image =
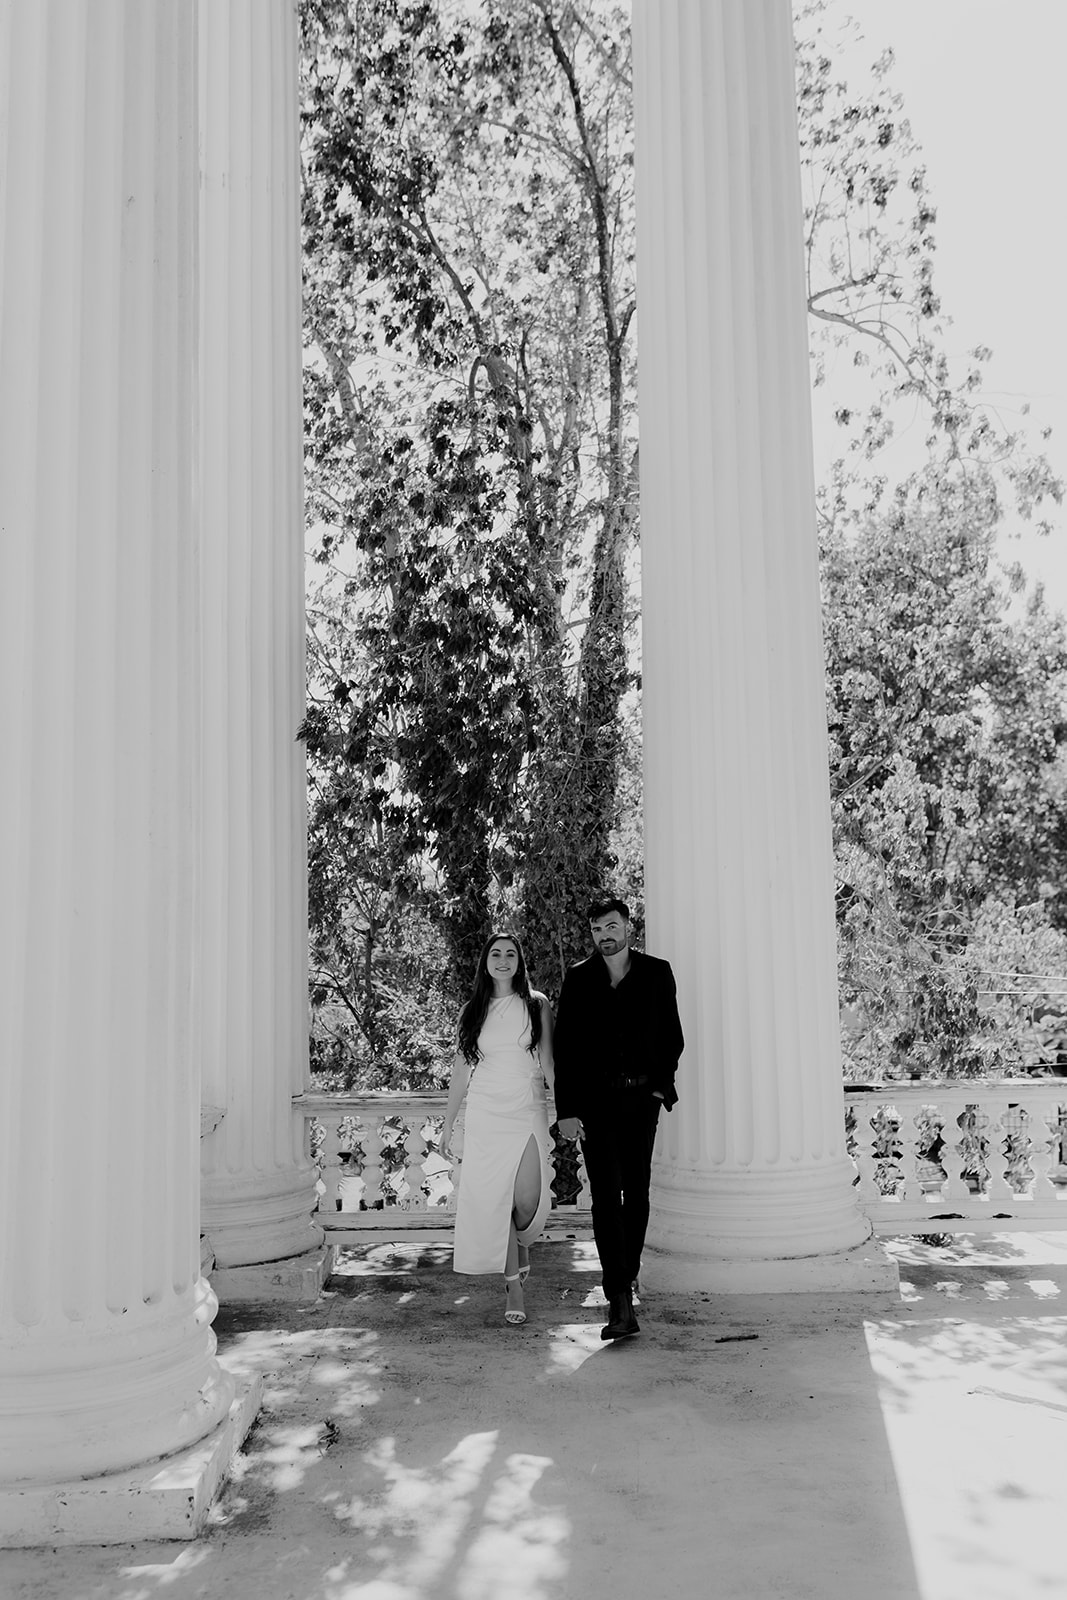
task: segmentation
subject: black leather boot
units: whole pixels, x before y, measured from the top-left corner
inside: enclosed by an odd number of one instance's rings
[[[640,1330],[633,1308],[631,1295],[628,1290],[609,1298],[609,1310],[608,1319],[601,1331],[601,1340],[613,1340],[637,1334]]]

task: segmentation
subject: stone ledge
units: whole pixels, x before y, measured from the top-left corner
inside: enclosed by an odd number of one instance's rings
[[[258,1376],[236,1378],[238,1391],[225,1421],[204,1439],[185,1451],[123,1472],[69,1482],[0,1488],[0,1548],[117,1544],[156,1539],[192,1540],[201,1532],[214,1499],[256,1417],[261,1403],[263,1380]]]
[[[872,1240],[847,1251],[795,1258],[719,1258],[660,1253],[646,1246],[642,1264],[642,1282],[651,1288],[721,1294],[838,1293],[874,1293],[899,1295],[899,1271],[896,1261],[877,1242]]]
[[[314,1302],[318,1297],[333,1266],[335,1247],[328,1244],[300,1255],[271,1262],[216,1268],[210,1274],[211,1286],[221,1304],[265,1301],[303,1303]]]

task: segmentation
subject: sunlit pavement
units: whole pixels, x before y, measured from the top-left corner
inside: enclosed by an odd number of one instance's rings
[[[185,1600],[196,1595],[247,1600],[708,1600],[1029,1600],[1064,1592],[1067,1429],[1067,1234],[961,1240],[944,1251],[906,1239],[890,1243],[901,1262],[901,1298],[644,1296],[641,1337],[613,1347],[599,1340],[603,1311],[590,1246],[576,1242],[535,1246],[524,1328],[505,1329],[499,1282],[455,1277],[443,1246],[381,1246],[344,1255],[319,1304],[301,1309],[264,1305],[221,1313],[216,1326],[226,1364],[266,1375],[265,1407],[204,1537],[195,1542],[0,1554],[2,1600]]]

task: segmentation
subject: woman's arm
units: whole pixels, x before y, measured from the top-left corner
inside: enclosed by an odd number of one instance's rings
[[[471,1067],[461,1051],[457,1048],[452,1064],[449,1090],[439,1147],[442,1156],[452,1161],[451,1137],[455,1121],[463,1102],[469,1083]]]
[[[553,1042],[554,1032],[554,1015],[546,996],[535,991],[535,997],[540,1001],[541,1013],[541,1035],[538,1046],[540,1064],[550,1094],[554,1095],[555,1075]]]
[[[574,1062],[580,1051],[576,1043],[578,1028],[578,1006],[576,969],[570,969],[565,976],[559,998],[559,1012],[553,1032],[553,1058],[555,1073],[555,1097],[559,1135],[563,1140],[571,1141],[583,1136],[582,1124],[577,1114]]]

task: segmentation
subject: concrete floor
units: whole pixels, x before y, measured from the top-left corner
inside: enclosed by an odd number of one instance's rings
[[[599,1341],[602,1308],[591,1247],[583,1242],[535,1246],[525,1328],[505,1329],[497,1281],[457,1278],[442,1246],[383,1246],[346,1254],[316,1307],[254,1306],[222,1312],[216,1325],[226,1364],[266,1375],[265,1406],[204,1536],[197,1542],[0,1553],[1,1600],[470,1600],[940,1600],[1043,1600],[1067,1590],[1067,1235],[969,1237],[942,1251],[908,1240],[888,1242],[901,1261],[901,1298],[645,1296],[641,1337],[614,1347]]]

